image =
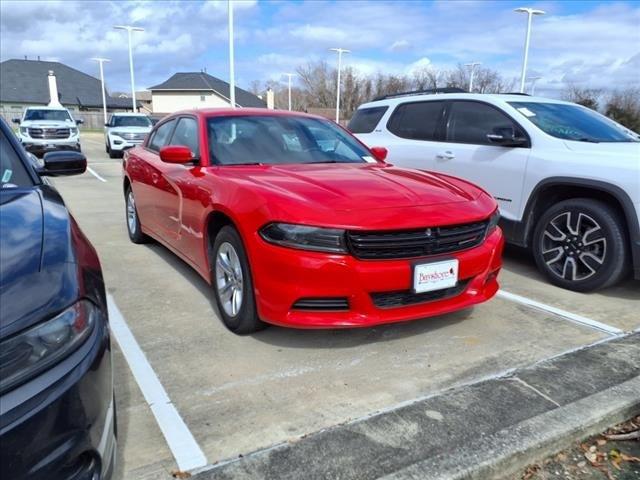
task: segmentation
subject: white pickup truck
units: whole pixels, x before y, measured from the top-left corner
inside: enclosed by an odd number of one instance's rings
[[[62,150],[68,150],[81,151],[80,139],[78,125],[84,122],[80,120],[74,120],[69,111],[63,107],[27,107],[24,112],[22,118],[14,118],[13,122],[19,124],[18,138],[28,152],[38,155],[51,151]]]

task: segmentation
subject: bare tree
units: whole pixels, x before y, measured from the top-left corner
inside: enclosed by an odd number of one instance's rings
[[[635,132],[640,134],[640,88],[636,87],[625,88],[627,89],[616,90],[608,97],[605,107],[605,114],[617,122]]]
[[[597,111],[599,107],[600,98],[602,94],[602,90],[582,87],[580,87],[574,84],[570,84],[562,91],[562,98],[565,100],[582,105]]]

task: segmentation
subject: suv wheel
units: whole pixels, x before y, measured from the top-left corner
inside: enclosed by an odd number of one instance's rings
[[[555,285],[572,290],[584,292],[607,287],[619,281],[625,273],[628,255],[623,221],[615,210],[602,202],[586,198],[577,198],[560,202],[547,210],[538,221],[533,237],[533,252],[538,267]]]
[[[255,298],[249,264],[242,241],[237,231],[232,226],[225,226],[220,231],[215,239],[212,251],[213,255],[211,269],[214,290],[219,312],[225,326],[235,334],[247,334],[255,332],[266,326],[258,317],[255,302]]]

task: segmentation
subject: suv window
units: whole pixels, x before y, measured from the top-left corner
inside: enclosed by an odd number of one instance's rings
[[[507,116],[492,106],[480,102],[460,101],[454,101],[451,106],[447,126],[446,140],[450,142],[484,145],[496,145],[487,139],[487,134],[504,134],[505,130],[514,130],[517,137],[524,137],[525,135],[520,127],[516,124]]]
[[[67,110],[32,109],[28,109],[25,111],[24,120],[27,121],[72,121],[72,120]]]
[[[24,187],[33,186],[33,181],[25,166],[5,135],[4,132],[0,131],[0,188],[4,189],[9,188]]]
[[[384,114],[388,109],[387,105],[382,107],[377,107],[358,109],[354,114],[348,125],[348,129],[353,133],[371,133],[375,128]]]
[[[199,157],[199,146],[197,128],[197,122],[195,119],[188,117],[179,118],[177,125],[170,142],[169,145],[180,145],[189,147],[195,157]]]
[[[148,127],[152,126],[151,122],[147,116],[139,115],[141,116],[131,116],[115,115],[111,117],[111,127]]]
[[[440,101],[425,101],[423,102],[417,102],[407,103],[399,105],[393,113],[387,125],[388,130],[400,137],[409,139],[424,140],[435,140],[437,127],[441,119],[444,102]]]
[[[155,151],[159,151],[161,147],[166,145],[175,124],[175,119],[166,122],[159,126],[153,134],[153,137],[150,139],[148,147]]]

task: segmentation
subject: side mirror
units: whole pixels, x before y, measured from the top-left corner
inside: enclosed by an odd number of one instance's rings
[[[374,147],[370,148],[370,150],[373,155],[375,159],[381,162],[384,162],[388,154],[388,150],[384,147],[376,146],[378,147]]]
[[[104,123],[105,128],[106,127],[110,127],[110,123],[106,122],[108,123]]]
[[[18,124],[20,124],[21,123],[20,118],[12,118],[12,122]]]
[[[191,151],[188,147],[179,145],[172,145],[170,146],[165,146],[160,149],[160,159],[164,162],[168,163],[181,164],[188,163],[193,161],[193,155]]]
[[[80,119],[78,119],[75,121],[77,125],[84,124],[84,120]]]
[[[40,176],[66,176],[82,174],[86,171],[87,165],[86,157],[82,153],[73,151],[57,151],[46,153],[43,158],[44,166],[36,170]]]
[[[502,128],[495,128],[492,133],[488,133],[486,137],[490,142],[499,145],[507,147],[514,147],[525,146],[528,141],[525,137],[520,137],[516,136],[516,130],[512,127],[506,127]]]

